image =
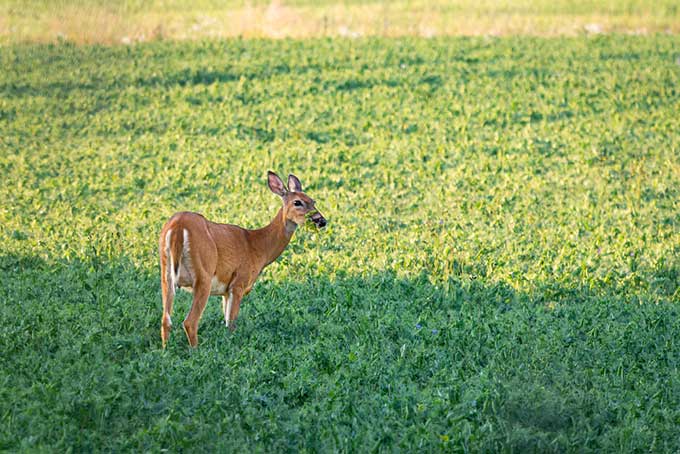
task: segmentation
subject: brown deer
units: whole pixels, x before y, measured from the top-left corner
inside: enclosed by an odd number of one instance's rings
[[[192,307],[182,324],[190,345],[195,348],[198,343],[198,325],[210,295],[221,295],[225,323],[230,330],[234,330],[242,298],[249,293],[262,269],[279,257],[290,241],[297,227],[303,225],[308,218],[320,228],[326,226],[326,220],[315,207],[315,201],[304,193],[299,179],[293,175],[288,175],[288,189],[279,176],[269,170],[268,183],[270,190],[282,198],[283,205],[268,226],[254,230],[248,230],[234,225],[213,223],[198,213],[180,212],[173,215],[164,226],[160,235],[159,246],[163,311],[161,327],[162,344],[165,349],[172,325],[171,318],[173,301],[176,289],[180,287],[193,292]]]

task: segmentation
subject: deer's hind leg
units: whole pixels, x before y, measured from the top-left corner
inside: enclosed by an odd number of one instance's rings
[[[171,317],[173,304],[175,293],[175,289],[172,283],[167,283],[168,280],[163,274],[161,278],[163,311],[161,323],[161,335],[163,348],[165,348],[169,337],[172,325]]]
[[[175,269],[173,257],[171,250],[171,241],[172,229],[169,229],[165,235],[160,238],[160,254],[161,288],[163,312],[161,322],[161,335],[163,348],[165,348],[169,337],[172,325],[171,319],[173,304],[176,288]]]
[[[198,344],[198,339],[197,335],[199,323],[210,295],[211,285],[210,279],[203,276],[197,276],[194,281],[193,292],[193,299],[191,308],[183,323],[183,327],[190,345],[195,348]]]
[[[192,280],[193,299],[191,308],[183,323],[184,330],[190,345],[195,348],[198,343],[198,339],[197,335],[199,323],[211,292],[212,282],[217,260],[217,253],[214,244],[207,244],[198,242],[192,243],[188,231],[184,230],[183,266]]]

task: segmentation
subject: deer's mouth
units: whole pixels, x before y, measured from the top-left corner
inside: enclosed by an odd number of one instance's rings
[[[322,228],[326,226],[327,222],[323,215],[317,210],[313,212],[308,216],[309,220],[314,223],[317,227],[318,228]]]

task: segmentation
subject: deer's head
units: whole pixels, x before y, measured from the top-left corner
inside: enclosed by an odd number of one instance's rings
[[[290,174],[288,177],[288,186],[286,187],[281,179],[275,172],[268,171],[268,185],[272,192],[280,196],[283,202],[283,215],[285,220],[292,222],[298,226],[302,226],[308,219],[312,222],[319,228],[324,227],[327,223],[326,218],[315,208],[315,201],[303,192],[300,180],[294,175]]]

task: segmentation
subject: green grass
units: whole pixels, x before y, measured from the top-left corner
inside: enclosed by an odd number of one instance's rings
[[[675,37],[646,37],[395,40],[226,41],[120,47],[4,46],[0,53],[0,274],[0,449],[12,451],[319,451],[678,452],[680,416],[680,90],[679,42]],[[199,330],[200,348],[191,351],[180,328],[173,331],[167,351],[161,351],[157,236],[163,223],[175,210],[197,210],[214,220],[259,227],[276,213],[278,200],[266,187],[266,170],[297,174],[330,223],[326,231],[301,230],[244,301],[236,334],[225,330],[217,298],[210,301]],[[181,293],[175,307],[175,327],[188,311],[190,295]]]

